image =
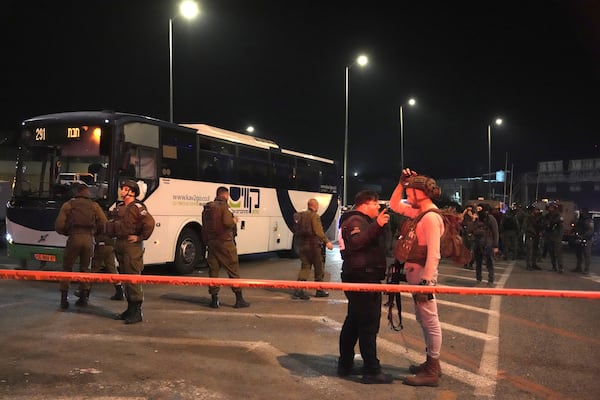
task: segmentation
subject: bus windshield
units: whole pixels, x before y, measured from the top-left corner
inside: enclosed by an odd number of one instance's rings
[[[55,144],[48,140],[43,143],[36,141],[22,146],[18,155],[14,194],[15,198],[33,198],[47,200],[66,200],[74,195],[74,184],[84,183],[88,185],[93,199],[106,199],[108,186],[107,176],[108,166],[108,157],[100,155],[99,137],[92,134],[86,135],[81,134],[76,140]]]

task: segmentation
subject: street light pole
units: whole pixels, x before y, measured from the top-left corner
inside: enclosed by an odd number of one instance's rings
[[[344,149],[343,172],[343,204],[347,206],[347,175],[348,153],[348,121],[349,99],[349,72],[350,66],[346,66],[345,69],[345,119],[344,142]]]
[[[342,200],[344,205],[347,205],[347,185],[348,149],[348,125],[349,103],[349,71],[352,66],[356,63],[362,67],[368,63],[368,59],[365,55],[360,55],[355,62],[350,65],[345,67],[345,119],[344,142],[344,149],[343,172],[343,196]]]
[[[403,105],[400,105],[399,111],[400,131],[400,139],[401,161],[401,172],[404,168],[404,133],[403,112]],[[416,100],[414,98],[410,98],[408,101],[408,105],[410,106],[414,106],[416,104]]]
[[[400,129],[400,133],[401,161],[401,176],[404,169],[404,137],[403,116],[403,107],[401,104],[399,110]]]
[[[172,124],[173,120],[173,31],[172,33],[173,18],[169,18],[169,77],[170,81],[169,92],[169,106],[170,104],[169,113],[170,120],[169,120]]]
[[[488,124],[487,130],[488,144],[488,198],[490,198],[490,200],[492,196],[491,183],[491,176],[492,178],[491,171],[491,124]],[[495,124],[499,126],[503,123],[503,121],[500,117],[495,120]]]
[[[173,21],[175,20],[176,16],[169,19],[168,31],[169,35],[169,106],[170,104],[169,113],[170,122],[174,122],[173,101],[173,91],[174,93],[173,84]],[[199,14],[199,10],[198,6],[196,2],[192,0],[185,0],[180,4],[179,8],[181,15],[187,19],[191,19],[195,18]]]
[[[491,126],[489,123],[487,132],[488,138],[488,198],[491,199],[491,147]]]

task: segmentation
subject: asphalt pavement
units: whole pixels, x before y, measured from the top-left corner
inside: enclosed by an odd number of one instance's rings
[[[145,285],[144,322],[127,326],[113,317],[125,308],[125,303],[108,300],[114,289],[108,284],[94,284],[88,308],[71,306],[67,311],[60,310],[57,282],[0,280],[0,351],[3,361],[0,367],[0,399],[128,399],[286,399],[299,400],[320,398],[354,400],[375,396],[379,399],[599,399],[598,374],[600,302],[593,300],[504,296],[438,295],[438,303],[444,338],[442,357],[443,376],[439,388],[415,388],[402,385],[401,378],[408,374],[408,365],[424,360],[424,344],[408,292],[402,296],[404,330],[397,332],[387,327],[387,308],[383,308],[378,347],[383,369],[396,378],[392,385],[362,385],[356,375],[343,380],[336,375],[338,333],[345,316],[347,302],[342,292],[330,290],[330,297],[293,300],[289,289],[246,289],[244,294],[251,308],[234,309],[235,296],[227,286],[221,289],[221,308],[208,308],[210,298],[206,286]],[[595,256],[591,275],[551,272],[548,260],[541,261],[542,271],[526,271],[522,261],[496,261],[496,287],[594,291],[600,290],[600,267]],[[241,278],[296,280],[300,261],[268,254],[241,258]],[[476,287],[475,272],[443,261],[438,284],[455,287]],[[327,252],[326,280],[338,282],[341,263],[338,249]],[[144,274],[165,275],[169,270],[164,266],[148,266]],[[0,255],[0,267],[7,269],[20,268],[17,262]],[[565,269],[574,268],[574,254],[565,252]],[[46,269],[61,270],[57,264],[45,264]],[[207,277],[205,268],[191,276]],[[40,268],[33,262],[28,269]]]

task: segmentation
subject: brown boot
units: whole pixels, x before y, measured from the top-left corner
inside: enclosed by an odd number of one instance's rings
[[[416,375],[420,373],[425,369],[426,365],[430,362],[431,358],[428,354],[427,356],[427,360],[423,363],[418,365],[410,365],[409,368],[409,372],[412,374]],[[442,373],[441,372],[441,367],[439,370],[439,375],[437,376],[441,377]]]
[[[430,358],[426,361],[424,369],[416,375],[412,376],[405,377],[403,381],[404,384],[412,386],[424,386],[437,387],[439,384],[439,378],[441,374],[441,368],[439,363],[439,359]]]

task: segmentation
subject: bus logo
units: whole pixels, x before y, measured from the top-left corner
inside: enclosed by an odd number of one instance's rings
[[[229,191],[230,196],[228,205],[239,214],[248,214],[257,213],[260,208],[260,189],[246,187],[230,186]]]

